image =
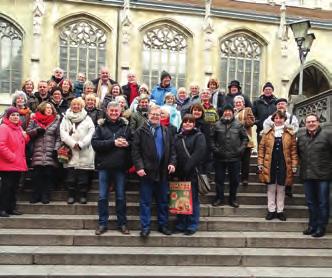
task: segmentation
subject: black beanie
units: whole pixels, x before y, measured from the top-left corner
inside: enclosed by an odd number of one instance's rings
[[[168,76],[171,80],[171,75],[166,71],[164,69],[161,73],[160,80],[162,82],[164,78]]]
[[[226,110],[231,110],[234,114],[234,108],[232,104],[228,103],[226,103],[223,107],[222,111],[224,112]]]
[[[271,82],[266,82],[264,86],[263,87],[263,92],[264,90],[264,89],[268,87],[272,88],[273,92],[274,91],[274,87]]]

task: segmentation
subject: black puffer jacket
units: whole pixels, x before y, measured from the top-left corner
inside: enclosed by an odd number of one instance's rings
[[[37,135],[37,128],[41,128],[36,121],[37,120],[32,119],[26,131],[29,135],[33,143],[32,158],[31,166],[51,166],[58,167],[58,161],[54,156],[54,152],[59,148],[61,143],[60,138],[59,128],[60,122],[60,118],[58,115],[55,119],[46,129],[45,133],[42,135]]]
[[[300,176],[302,180],[307,180],[311,179],[328,181],[332,181],[332,131],[320,127],[314,137],[312,137],[305,131],[301,130],[298,134],[298,139],[297,143],[298,149],[298,153],[300,161]]]
[[[225,119],[221,118],[216,124],[215,126],[211,126],[210,145],[215,158],[219,161],[226,162],[232,162],[240,160],[241,156],[243,153],[249,140],[245,129],[243,125],[233,118],[230,122],[226,121]]]
[[[87,110],[88,116],[90,116],[95,126],[97,126],[98,122],[98,120],[104,118],[104,112],[102,110],[95,107],[92,109],[87,109],[87,107],[85,107],[86,112]]]
[[[157,154],[157,150],[155,145],[154,136],[151,131],[147,123],[146,122],[143,126],[136,130],[133,141],[132,148],[132,157],[135,168],[138,170],[144,169],[148,177],[155,181],[159,181],[167,177],[168,173],[168,165],[176,165],[176,155],[175,150],[173,144],[173,140],[171,136],[170,132],[167,127],[162,127],[164,147],[164,154],[162,160],[159,162]]]
[[[255,131],[259,134],[263,129],[263,126],[264,120],[268,118],[268,116],[272,115],[277,109],[276,108],[275,102],[277,99],[274,95],[268,103],[265,99],[263,95],[256,100],[255,101],[253,105],[253,113],[255,117],[255,123],[257,126],[257,130]]]
[[[112,122],[106,118],[104,124],[98,125],[92,138],[91,144],[95,152],[95,166],[97,170],[104,169],[120,169],[124,170],[128,169],[130,165],[130,130],[127,124],[120,118],[116,122]],[[125,138],[129,142],[129,146],[126,148],[115,147],[115,140],[121,137]]]
[[[183,133],[182,132],[176,135],[174,143],[175,148],[177,157],[177,165],[180,165],[175,173],[180,177],[184,177],[191,178],[195,173],[195,168],[200,166],[202,162],[202,157],[204,157],[207,150],[205,138],[203,134],[197,129],[194,129],[187,134]],[[187,155],[183,145],[182,139],[184,139],[185,144],[188,151],[191,156],[190,159]]]

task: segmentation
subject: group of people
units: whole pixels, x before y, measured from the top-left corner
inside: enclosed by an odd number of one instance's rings
[[[79,73],[75,82],[65,78],[63,70],[57,67],[49,81],[40,81],[35,92],[32,80],[25,80],[21,91],[14,92],[12,105],[4,113],[0,127],[0,217],[22,214],[16,208],[15,192],[23,172],[30,171],[32,176],[32,193],[30,202],[48,204],[56,181],[60,177],[65,177],[62,181],[66,184],[68,193],[67,203],[87,204],[87,195],[94,171],[98,171],[99,188],[98,209],[99,217],[96,235],[100,235],[108,231],[109,205],[109,188],[113,184],[115,191],[117,226],[121,233],[129,234],[126,209],[126,179],[131,172],[139,177],[141,237],[146,238],[150,234],[152,197],[156,195],[158,231],[166,235],[176,232],[192,235],[198,230],[200,209],[197,174],[215,172],[216,194],[212,206],[225,206],[225,190],[226,170],[229,176],[229,192],[228,205],[238,208],[237,190],[241,180],[243,186],[249,186],[250,158],[254,145],[252,126],[256,125],[258,148],[258,172],[261,181],[267,185],[268,210],[266,220],[277,218],[286,222],[284,210],[285,193],[292,194],[290,189],[300,162],[300,174],[304,181],[305,192],[309,209],[309,224],[304,233],[319,237],[325,234],[329,213],[329,183],[332,179],[332,152],[332,139],[327,130],[320,128],[318,117],[314,114],[306,116],[306,130],[298,134],[299,124],[295,116],[287,111],[287,99],[275,97],[273,85],[269,82],[264,85],[262,95],[252,103],[241,91],[241,84],[236,79],[230,82],[227,93],[221,92],[217,78],[210,79],[206,88],[201,90],[197,84],[190,84],[189,92],[183,87],[176,89],[171,83],[171,75],[164,70],[161,74],[160,83],[150,91],[147,85],[138,83],[134,72],[127,73],[128,83],[122,86],[110,78],[108,69],[103,66],[97,79],[86,82],[84,74]],[[168,182],[173,179],[191,182],[193,213],[189,215],[177,215],[176,230],[171,232],[168,223]],[[68,148],[67,160],[59,162],[59,148]]]

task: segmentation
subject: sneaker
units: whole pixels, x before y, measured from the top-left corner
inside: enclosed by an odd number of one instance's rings
[[[196,231],[194,230],[186,230],[184,233],[184,235],[190,236],[196,233]]]
[[[107,232],[108,228],[107,230],[107,227],[103,226],[99,226],[97,230],[96,228],[95,235],[101,235],[106,232]]]
[[[145,239],[149,236],[150,232],[150,230],[143,230],[140,232],[140,236],[144,239]]]
[[[119,229],[119,231],[123,234],[127,235],[131,233],[130,232],[126,225],[122,225]]]
[[[220,199],[216,199],[212,202],[212,206],[216,207],[220,206],[224,206],[224,201]]]
[[[170,235],[173,233],[165,226],[163,226],[159,228],[158,231],[163,234],[166,235]]]

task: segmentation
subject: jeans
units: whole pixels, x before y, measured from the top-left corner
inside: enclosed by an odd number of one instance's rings
[[[12,212],[16,207],[16,190],[18,186],[21,174],[21,172],[13,171],[1,171],[0,174],[1,179],[0,194],[0,211]]]
[[[306,199],[307,204],[309,211],[309,225],[315,229],[320,228],[325,229],[328,223],[329,215],[329,196],[330,188],[329,181],[315,180],[304,180],[304,188]]]
[[[99,225],[106,227],[108,226],[109,210],[108,206],[109,192],[109,188],[110,182],[112,179],[115,183],[116,210],[117,220],[117,225],[120,229],[120,227],[127,224],[126,211],[126,202],[125,189],[126,175],[123,170],[99,170],[99,199],[98,203],[99,221]]]
[[[154,181],[147,177],[142,177],[140,185],[140,214],[141,230],[146,231],[150,229],[151,221],[151,207],[152,197],[154,193],[156,198],[157,204],[157,213],[158,223],[159,227],[167,226],[168,222],[168,193],[169,189],[167,180],[160,181],[158,182]]]
[[[236,196],[237,190],[239,184],[240,168],[240,161],[228,162],[224,162],[216,161],[215,165],[216,185],[216,190],[217,198],[223,201],[224,199],[224,185],[226,173],[226,168],[228,171],[230,183],[230,188],[229,201],[234,201],[236,200]]]
[[[177,216],[177,220],[176,229],[180,231],[186,231],[188,230],[193,231],[197,231],[199,223],[200,211],[200,206],[199,197],[198,186],[197,177],[195,174],[195,177],[191,179],[192,191],[193,210],[193,214],[191,215],[184,215],[178,214]]]

